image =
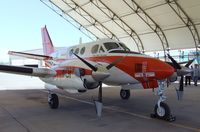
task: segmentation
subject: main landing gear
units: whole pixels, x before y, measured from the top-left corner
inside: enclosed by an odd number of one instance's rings
[[[151,114],[152,119],[153,118],[156,118],[164,120],[169,121],[171,122],[176,120],[177,119],[173,116],[171,114],[169,106],[165,103],[162,103],[166,100],[166,96],[163,95],[165,85],[164,87],[164,81],[159,81],[159,85],[157,93],[159,97],[159,99],[157,103],[154,108],[154,114]]]
[[[57,109],[59,105],[59,100],[57,95],[55,94],[53,94],[49,93],[48,98],[48,103],[50,107],[50,108],[55,109]]]
[[[130,97],[130,90],[127,90],[121,89],[120,93],[120,97],[125,100],[128,100]]]

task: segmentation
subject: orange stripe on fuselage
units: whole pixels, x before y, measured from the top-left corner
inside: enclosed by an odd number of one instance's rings
[[[75,70],[79,68],[83,69],[84,71],[84,75],[92,75],[92,70],[85,69],[80,67],[70,66],[66,66],[62,67],[59,67],[56,71],[57,75],[56,73],[56,77],[62,78],[63,77],[67,75],[70,76],[73,74],[75,74]]]

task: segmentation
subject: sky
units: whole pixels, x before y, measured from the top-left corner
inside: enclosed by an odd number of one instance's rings
[[[79,39],[82,38],[82,41],[85,42],[91,41],[91,40],[61,17],[45,5],[39,0],[0,0],[0,17],[1,15],[0,24],[0,62],[8,61],[7,50],[20,51],[42,48],[41,35],[41,27],[47,25],[48,30],[54,45],[54,46],[59,47],[65,47],[77,44],[79,43]]]

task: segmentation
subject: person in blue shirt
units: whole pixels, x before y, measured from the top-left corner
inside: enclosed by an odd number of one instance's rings
[[[193,75],[194,85],[197,86],[197,82],[199,77],[199,68],[198,64],[195,64],[195,66],[193,70]]]

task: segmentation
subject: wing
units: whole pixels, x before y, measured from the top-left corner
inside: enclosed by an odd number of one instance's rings
[[[11,55],[23,57],[32,59],[41,60],[48,60],[53,58],[50,56],[35,54],[21,52],[9,51],[8,54]]]
[[[0,72],[10,73],[14,74],[25,75],[29,76],[44,77],[52,77],[56,75],[56,71],[46,68],[38,68],[30,67],[18,66],[4,65],[0,65]]]

